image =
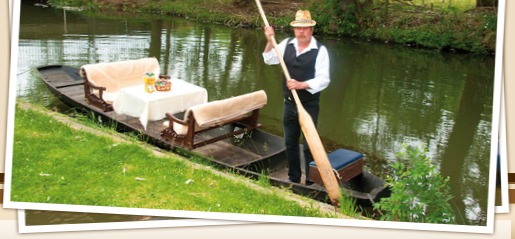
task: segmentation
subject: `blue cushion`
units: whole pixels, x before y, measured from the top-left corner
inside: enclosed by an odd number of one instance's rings
[[[338,170],[362,158],[364,155],[358,152],[350,150],[340,148],[328,154],[328,158],[332,167],[337,170]],[[316,167],[316,165],[315,161],[311,161],[309,166]]]

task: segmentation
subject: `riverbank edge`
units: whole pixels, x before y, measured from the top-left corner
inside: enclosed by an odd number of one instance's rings
[[[118,143],[122,143],[135,144],[144,149],[149,151],[154,155],[160,157],[172,157],[178,160],[186,160],[192,167],[207,170],[214,174],[233,180],[235,183],[244,181],[248,185],[258,192],[263,192],[271,191],[275,194],[277,194],[286,199],[299,204],[299,205],[307,210],[310,208],[318,208],[320,212],[329,215],[333,215],[337,218],[344,219],[349,219],[370,220],[372,219],[362,216],[353,216],[345,215],[338,211],[334,206],[295,194],[289,191],[284,191],[284,189],[273,187],[263,187],[255,183],[249,183],[247,178],[218,170],[208,166],[193,162],[187,159],[183,159],[183,156],[177,154],[169,151],[164,150],[140,141],[127,135],[114,133],[110,128],[98,127],[87,125],[73,118],[28,102],[18,100],[16,106],[18,108],[22,110],[31,110],[37,114],[46,115],[63,124],[63,126],[77,131],[83,131],[99,137],[103,137],[108,138]]]
[[[489,8],[481,8],[465,11],[454,9],[426,11],[407,11],[403,9],[394,9],[389,12],[387,17],[378,17],[383,15],[382,10],[378,8],[366,14],[362,19],[356,20],[334,3],[321,4],[315,5],[314,1],[293,1],[290,5],[280,4],[272,5],[264,3],[264,7],[269,23],[279,30],[290,30],[289,23],[295,14],[296,9],[309,9],[317,22],[315,34],[337,37],[350,37],[390,44],[401,44],[409,47],[430,49],[442,52],[463,53],[469,53],[483,55],[495,55],[497,28],[497,9]],[[231,27],[257,28],[263,25],[262,21],[256,7],[252,4],[248,3],[239,6],[231,1],[220,1],[198,0],[194,2],[181,0],[169,1],[164,0],[152,1],[143,0],[135,1],[113,0],[78,0],[82,8],[94,12],[115,12],[125,14],[141,13],[159,15],[177,16],[199,21],[225,25]],[[50,4],[57,7],[63,4],[72,4],[66,0],[49,0]]]

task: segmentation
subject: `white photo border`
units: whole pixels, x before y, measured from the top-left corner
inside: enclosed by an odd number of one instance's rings
[[[6,150],[4,208],[21,209],[48,210],[122,214],[145,215],[179,217],[206,219],[231,220],[255,222],[290,223],[339,226],[399,229],[434,231],[463,232],[476,233],[493,233],[494,226],[495,200],[495,192],[496,160],[498,152],[499,130],[498,124],[499,120],[499,110],[494,110],[492,117],[491,150],[490,163],[487,218],[486,226],[452,225],[421,223],[395,222],[342,219],[299,217],[282,216],[227,213],[198,212],[175,210],[165,210],[134,208],[110,207],[71,205],[36,203],[12,202],[10,198],[14,125],[14,113],[16,98],[16,67],[18,63],[18,38],[20,15],[20,0],[15,0],[13,4],[13,12],[11,41],[10,78],[8,104]],[[505,9],[505,0],[499,0],[497,29],[495,70],[493,108],[500,109],[501,76],[502,70]]]

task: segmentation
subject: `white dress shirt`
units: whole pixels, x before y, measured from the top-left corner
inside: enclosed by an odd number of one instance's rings
[[[309,79],[305,81],[310,87],[306,90],[312,94],[314,94],[323,90],[329,85],[330,81],[330,62],[328,52],[325,46],[322,45],[319,50],[315,65],[315,75],[313,79]],[[296,56],[306,53],[312,49],[316,49],[318,48],[316,39],[312,36],[309,46],[307,47],[301,52],[298,51],[298,42],[296,38],[292,39],[288,44],[293,44],[296,51]],[[279,59],[278,59],[274,49],[270,51],[262,53],[265,64],[271,65],[280,64]],[[289,38],[287,38],[280,42],[277,46],[283,57],[285,51],[287,42]]]

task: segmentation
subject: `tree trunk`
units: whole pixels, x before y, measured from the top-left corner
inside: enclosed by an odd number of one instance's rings
[[[357,0],[340,0],[340,8],[344,11],[349,4],[353,4],[357,6],[355,7],[362,8],[369,6],[372,6],[373,2],[373,0],[367,0],[363,1]]]
[[[484,7],[497,7],[498,5],[498,0],[476,0],[476,6],[477,8]]]
[[[364,20],[366,17],[364,16],[367,9],[373,6],[373,0],[340,0],[340,9],[345,12],[350,5],[354,5],[354,10],[352,10],[352,15],[353,13],[355,17],[357,22],[357,24],[361,24]]]

